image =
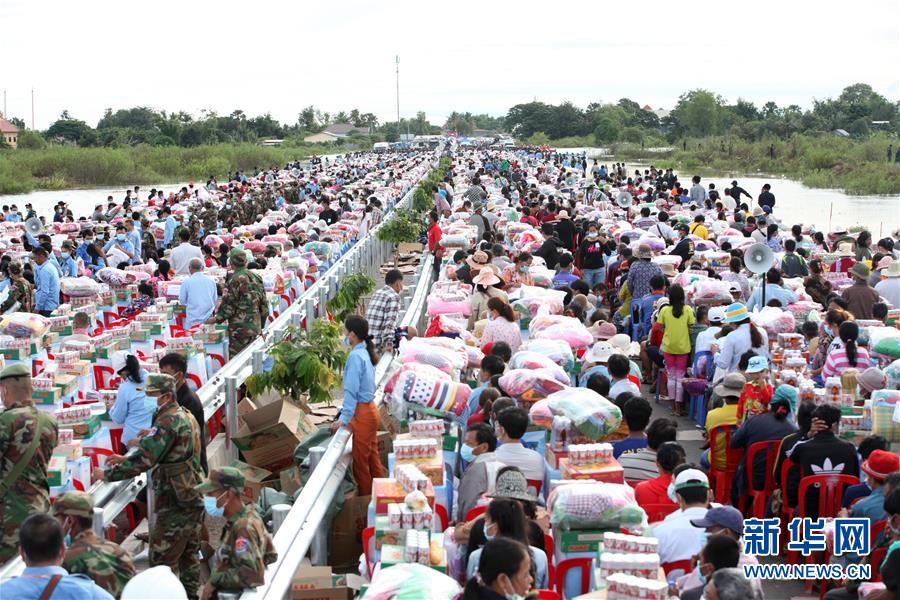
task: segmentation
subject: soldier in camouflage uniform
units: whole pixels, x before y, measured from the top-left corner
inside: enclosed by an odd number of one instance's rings
[[[18,301],[19,305],[18,312],[33,312],[33,288],[29,282],[23,278],[23,272],[21,263],[15,261],[9,263],[8,270],[11,282],[10,281],[9,293],[7,298],[0,307],[0,313],[4,313],[14,306]]]
[[[53,503],[52,514],[60,521],[64,532],[72,539],[66,542],[67,549],[62,565],[70,574],[79,573],[89,576],[95,583],[118,599],[125,585],[136,573],[132,558],[119,545],[97,536],[93,529],[93,497],[85,492],[74,491],[61,494]]]
[[[48,511],[50,506],[49,497],[48,464],[57,441],[58,427],[55,418],[46,412],[40,411],[33,405],[32,396],[31,369],[26,363],[17,363],[0,370],[0,393],[5,409],[0,415],[0,565],[18,553],[18,532],[23,521],[32,513]]]
[[[275,562],[277,555],[271,538],[254,506],[245,504],[242,497],[245,478],[239,469],[232,467],[224,467],[211,471],[208,480],[197,487],[198,492],[204,494],[204,503],[208,514],[215,517],[224,517],[226,521],[220,537],[221,543],[216,552],[209,579],[201,592],[201,600],[212,597],[213,592],[238,592],[246,588],[256,587],[263,584],[266,565]]]
[[[208,235],[216,231],[218,226],[218,214],[212,203],[207,202],[204,210],[201,214],[201,217],[203,225],[204,235]]]
[[[156,515],[156,520],[150,532],[150,566],[168,565],[179,578],[191,599],[197,598],[199,590],[199,553],[203,520],[203,501],[195,488],[202,480],[200,429],[194,417],[175,401],[175,379],[169,375],[155,374],[149,376],[146,388],[147,396],[156,398],[158,409],[153,418],[152,427],[125,456],[113,455],[106,460],[106,469],[94,469],[94,479],[118,481],[133,477],[152,468],[152,477]]]
[[[229,254],[229,264],[233,269],[226,279],[224,296],[213,318],[215,323],[228,323],[229,355],[234,356],[246,347],[261,333],[263,324],[268,316],[268,303],[262,279],[247,269],[247,254],[241,249],[235,248]]]

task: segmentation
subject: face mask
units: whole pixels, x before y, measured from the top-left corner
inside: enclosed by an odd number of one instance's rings
[[[708,581],[708,577],[702,571],[701,567],[698,564],[697,570],[697,574],[698,578],[704,586],[706,585]]]
[[[468,463],[472,463],[476,458],[473,448],[463,443],[460,452],[462,459]]]
[[[117,234],[116,237],[118,241],[125,241],[127,237],[127,235],[125,234]]]
[[[678,504],[678,501],[675,492],[674,485],[670,483],[667,489],[667,495],[668,497],[673,503]]]
[[[212,517],[220,517],[224,516],[224,507],[217,506],[218,498],[210,496],[204,496],[203,498],[205,511]]]
[[[521,272],[526,273],[530,272],[529,271],[529,266],[527,265],[525,265],[521,267]]]
[[[490,535],[488,532],[488,524],[484,522],[483,527],[483,531],[486,541],[490,541],[494,539],[494,536]]]
[[[64,544],[67,548],[71,546],[72,538],[71,540],[71,535],[67,532],[64,537]]]
[[[149,396],[145,398],[144,403],[145,408],[151,412],[151,414],[155,414],[158,409],[158,405],[156,397],[149,397]]]
[[[588,233],[587,236],[587,238],[592,240],[597,239],[598,235],[597,233]]]
[[[352,344],[351,343],[348,336],[346,336],[346,335],[342,337],[342,344],[346,346],[350,346]]]
[[[67,259],[70,257],[70,253],[68,252],[61,252],[61,258],[63,259]]]
[[[888,520],[888,527],[894,535],[900,535],[900,528],[895,528],[892,523],[892,520]]]

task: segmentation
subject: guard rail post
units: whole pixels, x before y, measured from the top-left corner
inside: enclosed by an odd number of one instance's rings
[[[311,563],[316,566],[327,565],[328,558],[327,545],[327,539],[324,531],[319,527],[313,537],[311,543],[309,552]],[[310,447],[309,454],[309,469],[310,475],[317,468],[325,452],[325,448],[321,446]]]
[[[225,379],[225,408],[226,430],[226,450],[230,463],[237,459],[237,450],[233,442],[233,438],[237,432],[237,377],[230,376]]]

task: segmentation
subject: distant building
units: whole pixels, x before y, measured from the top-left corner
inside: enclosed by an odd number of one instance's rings
[[[17,127],[5,119],[3,113],[0,111],[0,138],[9,146],[13,148],[17,148],[18,129]]]
[[[346,123],[334,123],[325,128],[322,132],[309,135],[304,138],[304,142],[311,143],[324,143],[336,141],[340,139],[345,138],[354,133],[365,133],[366,129],[353,126],[352,124]]]
[[[653,112],[653,110],[651,106],[649,105],[644,105],[641,109],[647,112]]]
[[[264,139],[259,142],[260,145],[267,147],[279,147],[284,143],[284,139]]]

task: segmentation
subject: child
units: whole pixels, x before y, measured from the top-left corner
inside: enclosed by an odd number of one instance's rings
[[[747,380],[739,399],[737,411],[737,421],[739,426],[751,417],[766,412],[769,403],[773,395],[773,387],[768,380],[769,369],[767,358],[760,356],[755,356],[749,360],[746,372]]]
[[[811,357],[815,355],[817,351],[819,342],[819,327],[818,323],[811,321],[805,321],[801,326],[801,331],[807,343],[809,355]]]
[[[796,241],[792,239],[787,239],[784,244],[785,254],[781,262],[781,269],[785,277],[789,278],[798,277],[805,277],[809,275],[809,271],[805,261],[802,257],[795,253],[796,247]]]

